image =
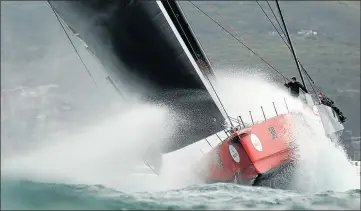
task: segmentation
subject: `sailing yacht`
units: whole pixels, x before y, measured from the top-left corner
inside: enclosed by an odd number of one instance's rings
[[[185,16],[178,2],[174,1],[141,1],[136,0],[108,1],[93,0],[91,1],[48,1],[55,14],[63,26],[70,28],[85,43],[88,50],[97,57],[108,71],[107,80],[111,80],[115,88],[142,82],[149,86],[140,93],[148,100],[164,102],[190,118],[187,125],[183,125],[185,131],[173,139],[174,141],[161,149],[161,153],[171,153],[185,147],[191,147],[194,143],[216,137],[220,143],[204,154],[198,163],[197,173],[200,177],[209,182],[232,182],[255,185],[261,178],[268,177],[293,161],[294,137],[292,131],[294,123],[292,119],[299,114],[290,111],[284,114],[278,113],[274,104],[276,116],[268,119],[264,114],[264,121],[254,122],[251,114],[252,123],[246,124],[240,115],[236,118],[229,116],[213,84],[216,79],[212,66],[208,58]],[[326,135],[333,139],[339,139],[344,129],[333,109],[319,102],[317,90],[312,93],[304,93],[305,107],[309,108],[322,125]],[[276,1],[287,39],[287,43],[294,58],[302,82],[305,87],[304,74],[309,81],[313,82],[299,61],[291,41],[278,1]],[[148,159],[144,161],[156,174],[162,164]],[[190,102],[184,99],[194,95],[201,96],[203,100],[194,100]],[[202,12],[210,18],[243,45],[243,43],[201,10],[197,7]],[[123,92],[122,97],[132,94]],[[251,48],[254,54],[258,56]]]

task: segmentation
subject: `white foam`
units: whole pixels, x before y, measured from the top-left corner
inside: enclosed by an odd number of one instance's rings
[[[278,85],[270,82],[265,76],[248,75],[233,73],[231,74],[217,74],[217,82],[216,86],[220,97],[229,115],[235,118],[240,115],[246,123],[252,123],[249,111],[251,111],[254,122],[264,121],[264,118],[261,106],[267,119],[271,118],[276,116],[275,106],[276,108],[278,115],[288,113],[289,110],[298,109],[302,107],[301,101],[295,99],[288,94],[286,89],[280,89]],[[279,85],[283,87],[283,84]],[[273,107],[273,101],[275,105]]]
[[[303,110],[302,112],[304,120],[296,119],[297,124],[295,132],[297,145],[299,146],[298,153],[298,161],[296,173],[294,179],[293,187],[298,190],[316,192],[329,190],[338,191],[343,191],[353,189],[358,189],[360,185],[358,176],[355,173],[355,169],[351,163],[342,145],[336,141],[332,141],[327,137],[325,135],[322,126],[312,117],[312,113],[307,110]]]
[[[172,131],[172,113],[167,108],[144,104],[144,105],[133,106],[130,110],[104,119],[104,121],[97,122],[91,127],[84,128],[75,134],[59,135],[52,140],[48,140],[38,145],[35,149],[31,150],[24,154],[14,154],[12,157],[2,158],[2,175],[18,178],[34,180],[44,182],[54,182],[76,184],[101,184],[105,186],[123,191],[151,190],[161,188],[163,182],[157,177],[149,176],[152,172],[149,170],[140,170],[138,166],[145,166],[143,163],[143,155],[149,146],[160,141],[165,141]],[[137,174],[134,178],[134,173]]]
[[[123,191],[147,191],[182,187],[199,182],[194,176],[193,167],[194,162],[201,156],[199,149],[192,149],[193,154],[188,152],[164,156],[162,169],[159,178],[153,175],[143,167],[139,169],[143,164],[141,156],[150,145],[167,139],[176,125],[175,121],[171,121],[177,116],[166,108],[146,104],[135,106],[124,112],[104,119],[104,121],[94,123],[95,126],[84,128],[76,134],[72,134],[59,136],[52,140],[47,140],[47,144],[41,143],[36,149],[23,154],[16,154],[9,158],[2,158],[2,176],[6,175],[29,179],[52,182],[60,182],[80,184],[100,184]],[[310,126],[302,126],[306,131],[298,134],[298,139],[300,147],[300,162],[298,172],[295,178],[295,189],[304,189],[303,179],[311,182],[304,191],[325,190],[345,190],[359,187],[354,180],[354,169],[347,158],[346,154],[341,147],[330,142],[325,136],[314,120],[307,121]],[[272,102],[275,102],[279,113],[286,112],[283,101],[285,97],[291,110],[298,110],[302,105],[299,101],[287,96],[287,92],[269,83],[258,77],[234,75],[230,76],[225,75],[220,77],[217,85],[221,98],[230,114],[235,117],[244,111],[246,115],[250,109],[255,117],[255,121],[264,119],[259,106],[263,106],[267,117],[275,115]],[[204,141],[200,149],[211,148]],[[212,146],[217,145],[217,140],[210,141]],[[308,112],[301,111],[307,120]]]
[[[355,174],[355,169],[350,162],[346,153],[342,146],[338,143],[333,143],[330,139],[326,137],[321,123],[310,110],[303,109],[303,105],[300,100],[290,97],[285,89],[281,89],[282,85],[278,86],[269,82],[266,77],[262,77],[254,75],[242,75],[240,70],[234,70],[233,74],[218,74],[217,88],[227,110],[229,114],[234,117],[241,114],[243,119],[249,123],[251,122],[248,111],[252,111],[252,115],[255,121],[265,121],[260,106],[263,106],[264,111],[267,118],[275,116],[275,112],[272,102],[275,102],[278,113],[286,113],[287,109],[284,105],[285,98],[290,111],[302,113],[302,117],[306,120],[296,119],[297,128],[296,133],[297,142],[300,146],[299,151],[300,160],[294,182],[293,188],[304,191],[321,191],[330,190],[339,191],[360,188],[359,178]],[[303,184],[306,180],[307,184]]]

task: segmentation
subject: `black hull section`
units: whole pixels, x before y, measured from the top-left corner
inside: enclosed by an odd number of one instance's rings
[[[275,189],[280,189],[287,190],[291,188],[292,183],[292,179],[295,173],[296,169],[295,170],[296,163],[294,162],[288,161],[275,168],[264,174],[260,174],[255,178],[251,180],[237,182],[239,183],[236,184],[247,185],[265,187],[267,187]],[[208,184],[221,183],[235,183],[235,181],[229,181],[227,182],[211,180],[209,180],[203,181]]]
[[[293,161],[285,161],[284,163],[277,167],[264,174],[258,176],[253,183],[253,186],[259,186],[272,188],[277,189],[289,189],[292,184],[292,179],[295,173],[296,169],[296,163]]]
[[[156,1],[116,0],[92,0],[88,1],[51,1],[50,3],[57,12],[72,30],[80,35],[78,36],[85,41],[90,51],[97,57],[108,72],[109,76],[125,97],[134,93],[139,94],[147,100],[165,103],[172,106],[176,111],[188,117],[188,123],[181,131],[182,136],[175,136],[174,140],[161,151],[165,152],[172,151],[188,145],[198,140],[221,130],[224,119],[178,41],[161,11]],[[217,124],[213,123],[213,118],[218,120]],[[203,100],[193,100],[199,97]],[[200,46],[193,46],[194,49]]]

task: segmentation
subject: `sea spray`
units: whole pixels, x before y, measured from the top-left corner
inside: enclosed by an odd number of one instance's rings
[[[295,118],[295,138],[298,149],[297,150],[297,162],[291,189],[294,189],[305,192],[336,191],[343,191],[360,188],[359,178],[355,172],[354,168],[350,162],[344,149],[338,140],[332,140],[328,137],[325,134],[320,120],[315,119],[311,111],[307,109],[300,110],[303,117]]]
[[[292,112],[296,114],[293,119],[295,141],[298,147],[296,155],[299,160],[296,165],[294,177],[291,182],[292,184],[289,188],[301,191],[326,191],[328,190],[341,191],[360,188],[359,179],[355,173],[355,169],[350,163],[343,147],[335,140],[332,141],[326,136],[320,119],[313,114],[311,109],[305,109],[301,100],[289,96],[286,89],[281,89],[280,86],[270,81],[268,75],[246,75],[242,74],[237,70],[233,70],[226,74],[218,74],[216,83],[218,90],[226,108],[231,116],[235,117],[239,115],[242,116],[244,121],[251,123],[250,115],[249,111],[252,111],[253,122],[264,121],[264,117],[261,109],[261,105],[267,119],[277,115],[275,109],[277,110],[278,114],[283,113]],[[289,174],[291,171],[285,171],[284,174]],[[285,179],[289,179],[288,175]]]
[[[52,140],[48,140],[36,148],[26,153],[14,155],[9,158],[2,159],[2,172],[4,176],[21,179],[27,179],[45,182],[55,182],[75,184],[101,184],[108,187],[125,191],[148,190],[153,188],[157,189],[161,184],[159,180],[151,181],[155,177],[142,176],[133,176],[134,170],[136,166],[143,165],[143,156],[149,146],[167,140],[168,135],[173,132],[172,113],[165,107],[144,104],[135,106],[124,112],[107,117],[90,127],[86,127],[73,134],[66,136],[59,136]]]
[[[265,121],[264,116],[268,119],[278,115],[288,113],[290,109],[298,108],[302,107],[302,103],[288,94],[286,89],[281,89],[280,86],[270,81],[266,76],[251,75],[232,72],[228,74],[217,74],[217,80],[215,83],[216,88],[223,103],[226,108],[229,115],[233,117],[241,116],[244,121],[248,123],[252,123],[251,114],[254,122]]]

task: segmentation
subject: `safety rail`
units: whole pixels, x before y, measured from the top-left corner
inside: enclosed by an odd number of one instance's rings
[[[208,153],[222,144],[227,138],[231,136],[234,131],[245,129],[251,127],[256,124],[263,122],[281,115],[289,114],[294,108],[292,103],[287,102],[286,98],[283,98],[283,103],[281,99],[280,99],[268,104],[260,106],[259,107],[258,113],[254,111],[256,110],[249,111],[244,114],[240,115],[235,118],[230,116],[229,119],[232,123],[236,123],[232,128],[228,128],[218,132],[201,140],[193,145],[193,149],[198,150],[199,154],[195,155],[200,157],[196,160],[204,158],[204,155]],[[319,102],[315,101],[309,93],[303,96],[307,105],[312,107],[318,111],[318,109],[312,106],[321,105],[313,102]],[[352,165],[357,168],[360,176],[360,161],[351,161]],[[261,117],[260,121],[256,121],[256,117],[257,113]],[[246,121],[248,117],[250,121]],[[284,110],[281,109],[283,106]]]
[[[235,118],[230,116],[229,119],[233,123],[233,127],[224,129],[215,134],[207,137],[201,140],[199,144],[203,145],[203,149],[199,149],[201,154],[205,154],[210,150],[222,144],[225,139],[232,135],[234,131],[245,129],[251,127],[256,124],[266,121],[269,119],[282,115],[290,113],[293,109],[293,105],[288,103],[286,99],[287,98],[283,98],[283,103],[282,100],[273,101],[272,104],[267,104],[266,107],[263,105],[259,107],[258,113],[254,110],[248,111],[248,115],[244,114],[240,115]],[[312,98],[316,96],[311,96],[311,94],[305,94],[303,99],[304,99],[306,105],[313,107],[313,109],[322,109],[320,108],[315,108],[312,106],[322,105]],[[260,119],[256,120],[257,114],[259,114]],[[321,122],[325,127],[325,123]],[[285,108],[282,111],[281,107]],[[206,147],[207,145],[211,148]]]
[[[256,121],[255,115],[255,111],[248,111],[248,115],[242,114],[244,115],[240,115],[235,118],[233,117],[229,117],[229,120],[236,124],[231,128],[225,129],[224,128],[223,133],[228,137],[231,135],[233,131],[237,130],[241,130],[252,126],[261,122],[266,121],[271,118],[278,116],[281,114],[286,114],[290,113],[290,109],[289,105],[286,100],[286,98],[283,98],[283,102],[282,103],[285,107],[285,108],[284,112],[280,112],[279,106],[280,107],[279,101],[277,106],[275,101],[272,102],[272,113],[275,114],[274,116],[270,115],[270,109],[266,112],[264,106],[260,106],[259,113],[262,118],[262,120]],[[301,93],[299,97],[300,100],[305,104],[309,106],[320,105],[322,104],[318,100],[318,96],[314,94],[305,94]],[[224,139],[220,138],[220,134],[223,131],[219,131],[221,132],[216,133],[217,138],[220,142],[217,145],[217,146],[222,143]],[[211,136],[204,139],[208,144],[208,145],[212,147],[212,146],[208,140]],[[248,117],[250,121],[245,121],[246,117]]]
[[[282,114],[286,114],[290,112],[289,107],[285,98],[284,97],[283,102],[286,110],[284,112],[280,112],[280,109],[277,109],[276,103],[272,101],[272,106],[275,116],[271,116],[268,112],[265,112],[264,106],[260,106],[260,111],[258,112],[262,115],[263,119],[264,120],[256,121],[255,120],[255,115],[251,113],[253,112],[249,110],[249,117],[251,121],[249,123],[245,121],[245,116],[243,115],[236,116],[238,118],[230,117],[229,118],[232,122],[237,124],[235,126],[229,129],[224,129],[224,130],[203,139],[200,141],[205,141],[210,147],[210,149],[214,149],[213,148],[218,146],[223,143],[224,140],[231,135],[232,135],[233,131],[237,130],[241,130],[252,126],[259,123],[275,117],[280,115],[282,113]],[[216,138],[212,141],[217,143],[212,145],[210,141],[211,137],[213,138],[214,136],[218,138]],[[204,150],[200,149],[201,154],[205,154],[206,152]],[[226,135],[225,136],[224,138],[220,137],[222,136]]]
[[[249,116],[251,121],[251,125],[249,122],[249,124],[245,123],[244,118],[243,119],[242,116],[242,115],[237,116],[237,118],[230,117],[230,120],[237,124],[235,127],[237,129],[244,129],[254,125],[261,122],[268,120],[267,116],[269,117],[270,115],[266,115],[266,114],[265,110],[263,106],[260,106],[260,112],[262,112],[262,115],[264,120],[259,121],[255,121],[254,114],[252,114],[252,111],[249,111]],[[272,102],[272,105],[275,115],[270,117],[271,118],[278,116],[281,114],[277,108],[275,102]],[[286,98],[284,98],[284,103],[286,110],[286,114],[290,112],[289,107],[287,103]],[[231,132],[232,128],[231,129],[226,132]],[[243,116],[244,117],[244,114]]]

